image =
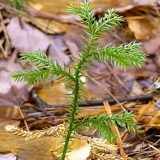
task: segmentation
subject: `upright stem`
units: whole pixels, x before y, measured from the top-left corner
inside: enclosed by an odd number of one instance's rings
[[[86,50],[80,59],[80,60],[76,69],[75,74],[75,79],[74,94],[73,103],[71,112],[71,116],[70,117],[68,130],[67,134],[65,138],[65,142],[62,155],[61,158],[61,160],[65,160],[66,155],[68,146],[69,144],[70,139],[73,129],[73,128],[75,117],[76,112],[78,107],[79,93],[80,86],[79,82],[80,74],[82,68],[84,64],[88,59],[90,57],[90,53],[92,46],[92,39],[91,39],[88,44],[86,48]]]
[[[67,151],[68,146],[70,139],[73,129],[74,122],[75,118],[75,116],[77,109],[78,105],[79,93],[79,70],[77,70],[75,80],[74,92],[74,96],[72,108],[71,114],[69,122],[68,132],[65,139],[65,142],[62,155],[61,160],[65,160],[65,158]]]

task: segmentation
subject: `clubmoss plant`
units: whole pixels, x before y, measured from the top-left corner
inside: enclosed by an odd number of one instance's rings
[[[69,122],[65,125],[67,125],[66,136],[65,134],[64,145],[61,160],[65,160],[69,142],[70,142],[72,136],[77,128],[85,126],[93,126],[97,128],[104,136],[107,141],[112,142],[115,138],[114,134],[110,126],[110,122],[115,123],[114,124],[127,129],[130,131],[136,131],[137,127],[133,119],[133,114],[127,112],[110,116],[105,114],[92,117],[85,119],[80,120],[76,120],[75,116],[78,111],[78,104],[80,101],[81,96],[80,91],[82,84],[81,78],[86,72],[86,68],[89,62],[93,59],[95,59],[101,62],[105,62],[110,61],[112,64],[122,68],[136,67],[140,67],[144,62],[145,56],[142,52],[140,48],[140,44],[135,42],[131,42],[130,44],[123,44],[119,46],[109,46],[101,47],[98,45],[98,41],[102,34],[102,33],[110,30],[114,27],[119,26],[121,21],[122,21],[122,17],[118,16],[113,10],[108,10],[105,15],[101,19],[97,20],[95,19],[92,7],[89,2],[85,1],[78,6],[70,6],[69,10],[71,13],[79,15],[82,21],[86,26],[85,34],[86,33],[85,39],[87,42],[83,49],[84,50],[79,51],[79,59],[77,59],[71,67],[74,68],[72,73],[68,68],[68,70],[61,67],[58,63],[54,61],[39,50],[32,53],[22,53],[22,59],[28,62],[30,62],[37,67],[37,69],[24,71],[13,74],[13,78],[17,81],[25,81],[31,84],[40,83],[47,79],[52,79],[53,77],[62,78],[66,81],[72,84],[71,87],[72,91],[71,102],[70,101],[71,110],[69,118]]]

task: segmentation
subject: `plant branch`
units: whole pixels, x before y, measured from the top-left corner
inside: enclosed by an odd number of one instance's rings
[[[133,66],[137,67],[141,67],[144,62],[145,56],[140,48],[140,44],[135,42],[133,42],[129,44],[123,44],[119,46],[114,46],[108,47],[110,46],[99,48],[97,48],[97,51],[93,52],[92,55],[94,59],[101,61],[105,61],[105,62],[109,61],[113,64],[119,67],[124,68],[133,67]]]

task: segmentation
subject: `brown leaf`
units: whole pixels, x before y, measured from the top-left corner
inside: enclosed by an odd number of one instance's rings
[[[20,113],[20,108],[17,106],[0,106],[0,118],[4,118],[9,119],[18,120],[22,119],[21,112]]]
[[[49,46],[50,44],[50,39],[43,33],[37,29],[27,24],[22,21],[21,21],[17,18],[13,18],[10,22],[8,26],[7,27],[8,34],[11,40],[13,46],[20,51],[25,51],[30,52],[35,50],[40,49],[45,52]],[[16,30],[16,35],[15,33]]]
[[[16,136],[1,129],[0,132],[0,151],[3,152],[10,152],[23,158],[27,160],[52,160],[55,158],[56,160],[62,150],[61,149],[63,146],[64,137],[62,136],[56,136],[58,137],[50,136],[42,137],[39,139],[34,139],[26,141],[24,137]],[[88,144],[87,140],[79,139],[80,138],[76,138],[72,139],[72,142],[69,147],[71,147],[73,151],[68,153],[69,160],[75,160],[75,156],[77,160],[86,160],[90,153],[90,148],[91,150],[90,144]]]
[[[38,0],[29,0],[29,4],[32,6],[35,6],[35,8],[39,9],[53,13],[68,13],[67,8],[69,5],[70,4],[76,4],[78,3],[74,0],[66,0],[68,1],[60,0],[54,0],[54,2],[53,4],[53,0],[45,0],[47,1],[42,0],[36,1]]]
[[[156,52],[155,58],[155,62],[159,68],[160,66],[160,50],[159,48]]]
[[[133,95],[143,95],[144,93],[141,86],[140,85],[137,81],[134,81],[130,94]]]
[[[77,55],[77,51],[80,50],[78,49],[82,47],[82,43],[84,43],[84,40],[82,36],[84,34],[84,30],[81,28],[77,27],[73,26],[75,27],[71,27],[69,31],[68,29],[68,33],[67,31],[64,37],[65,42],[70,51],[74,57],[78,57],[80,55]]]
[[[136,39],[141,40],[146,40],[152,37],[153,35],[154,25],[153,27],[152,23],[149,22],[152,20],[146,19],[127,19],[128,25],[130,29],[134,34]]]
[[[160,129],[160,111],[156,112],[156,113],[153,118],[152,118],[150,122],[150,126],[156,128],[156,129]]]
[[[149,40],[142,43],[142,46],[144,50],[147,54],[151,55],[155,54],[155,52],[159,49],[160,45],[160,36],[159,35]]]
[[[152,102],[147,103],[149,104],[140,105],[136,106],[140,108],[139,109],[137,115],[137,119],[140,123],[149,127],[153,127],[150,125],[153,124],[153,117],[158,110],[158,106],[157,108],[156,105]]]
[[[62,66],[64,66],[70,63],[70,59],[67,52],[68,48],[65,43],[64,38],[64,36],[60,35],[56,35],[58,36],[54,35],[56,36],[51,37],[51,42],[50,46],[48,50],[49,52],[49,56],[53,58],[55,60]]]
[[[88,156],[89,158],[91,147],[92,146],[88,143],[87,142],[86,140],[77,139],[75,142],[74,140],[71,146],[70,145],[70,150],[73,150],[67,154],[68,159],[71,160],[76,160],[74,159],[79,160],[87,160]]]
[[[58,80],[57,80],[55,81],[54,82],[54,83],[50,85],[50,84],[47,85],[42,87],[41,89],[37,89],[37,92],[39,96],[43,101],[48,103],[49,104],[66,104],[68,101],[68,92],[63,82]]]
[[[10,60],[6,61],[1,61],[0,64],[0,69],[1,67],[0,74],[0,103],[1,107],[3,105],[7,106],[20,105],[25,102],[28,98],[31,87],[30,87],[24,83],[18,83],[11,79],[12,72],[13,73],[17,71],[20,71],[21,69],[20,65],[19,65],[15,63]]]
[[[46,19],[47,20],[38,18],[32,18],[34,19],[30,22],[39,28],[44,32],[50,34],[58,34],[66,32],[70,27],[70,25],[68,24],[61,23],[54,21],[50,21]]]
[[[17,18],[13,18],[7,27],[7,30],[13,46],[17,49],[22,52],[32,52],[38,49],[46,53],[48,51],[49,51],[49,55],[56,60],[59,64],[64,65],[68,64],[70,60],[66,54],[65,53],[66,47],[63,41],[63,44],[62,41],[64,40],[60,40],[64,38],[62,37],[52,38],[44,34],[44,33],[37,29],[29,25],[22,21],[20,22],[21,21]],[[15,34],[14,35],[15,29],[17,33]]]

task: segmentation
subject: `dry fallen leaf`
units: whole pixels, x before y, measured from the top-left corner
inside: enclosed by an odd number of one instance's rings
[[[39,89],[37,89],[37,93],[41,99],[45,102],[47,102],[49,104],[67,104],[68,102],[68,91],[63,82],[59,80],[57,80],[52,83],[54,84],[49,84],[45,86],[41,86],[43,87]]]
[[[11,40],[13,46],[20,51],[25,51],[30,52],[35,50],[40,49],[45,52],[48,48],[50,44],[50,39],[43,33],[37,29],[25,23],[18,18],[13,18],[10,22],[8,26],[7,25],[7,30],[9,37]],[[15,33],[16,30],[16,35]]]
[[[145,52],[149,55],[154,55],[156,51],[160,48],[160,36],[158,35],[153,38],[147,41],[144,41],[142,44],[142,46]]]
[[[150,123],[150,127],[153,127],[157,129],[160,129],[160,111],[156,112],[156,113],[152,119],[151,119]]]
[[[64,36],[60,35],[55,35],[49,38],[51,38],[51,43],[49,49],[48,48],[49,56],[51,57],[56,61],[62,66],[64,66],[70,63],[70,59],[67,52],[68,48],[65,43]]]
[[[22,114],[21,116],[20,108],[17,106],[0,106],[0,118],[4,118],[9,119],[18,120],[22,119]]]
[[[86,140],[78,140],[78,138],[75,142],[74,140],[72,144],[70,147],[71,152],[68,152],[67,156],[68,160],[87,160],[88,156],[89,158],[91,147],[92,146],[88,143],[87,142]]]
[[[37,18],[33,18],[31,21],[32,25],[33,24],[39,28],[44,32],[50,34],[58,34],[66,32],[70,27],[70,25],[68,24],[61,23],[54,21]]]
[[[39,9],[53,13],[68,13],[67,8],[69,5],[70,4],[75,4],[78,3],[74,0],[66,0],[68,1],[60,0],[54,0],[54,2],[53,4],[53,0],[42,0],[36,1],[38,0],[29,0],[29,4],[32,6],[33,6],[38,9]]]
[[[154,126],[151,126],[156,123],[157,119],[155,122],[155,120],[157,116],[156,114],[155,116],[155,113],[160,114],[158,113],[157,113],[159,109],[154,103],[155,102],[149,102],[148,104],[140,105],[137,106],[139,109],[137,114],[137,118],[136,118],[138,121],[139,122],[143,125],[144,125],[150,128]],[[153,121],[153,117],[155,117],[154,119]]]
[[[29,160],[53,160],[53,158],[57,159],[57,158],[61,152],[61,148],[63,147],[64,137],[62,136],[58,136],[56,137],[52,136],[48,136],[42,137],[38,139],[34,139],[26,141],[24,137],[14,135],[5,131],[1,129],[0,132],[0,148],[1,152],[10,152],[24,159]],[[91,147],[90,144],[88,144],[87,140],[79,139],[80,138],[76,138],[72,139],[72,142],[69,147],[73,149],[73,150],[67,153],[69,160],[76,160],[74,159],[81,160],[86,160],[87,158],[90,154]]]
[[[136,39],[141,40],[145,40],[149,39],[153,36],[154,32],[154,27],[152,23],[149,22],[152,20],[148,19],[139,19],[129,18],[127,19],[128,25],[130,29],[134,34]]]
[[[134,81],[130,94],[131,95],[135,96],[136,95],[143,95],[144,93],[140,85],[137,81]]]
[[[26,101],[28,99],[30,90],[32,88],[24,83],[18,83],[13,80],[12,80],[11,76],[14,72],[22,70],[22,69],[19,64],[17,64],[11,60],[7,60],[9,61],[0,61],[0,85],[0,106],[7,106],[20,105]]]
[[[55,38],[55,42],[54,39],[48,36],[36,28],[26,23],[21,20],[17,18],[13,18],[7,27],[8,34],[13,46],[21,52],[32,52],[38,49],[46,53],[48,51],[49,51],[49,55],[55,59],[60,65],[66,65],[68,64],[70,60],[65,53],[64,47],[66,46],[64,44],[60,44],[59,40]],[[16,34],[14,33],[15,31],[16,29]]]
[[[29,4],[36,7],[38,9],[39,9],[53,13],[66,13],[64,14],[68,13],[67,9],[68,9],[69,4],[73,4],[75,5],[80,4],[78,3],[83,1],[80,0],[66,0],[68,1],[60,0],[54,0],[54,4],[53,2],[52,4],[53,1],[51,0],[44,0],[46,1],[42,0],[37,1],[35,0],[29,0]],[[94,8],[95,8],[99,7],[98,8],[102,7],[102,8],[106,7],[110,7],[114,8],[112,7],[122,6],[130,4],[130,0],[113,0],[115,1],[111,0],[90,0],[90,1],[92,4]]]

